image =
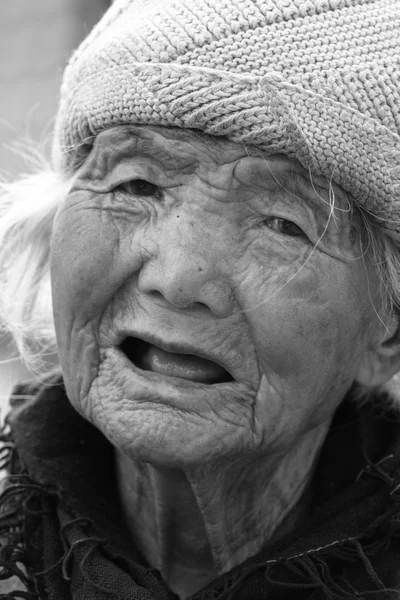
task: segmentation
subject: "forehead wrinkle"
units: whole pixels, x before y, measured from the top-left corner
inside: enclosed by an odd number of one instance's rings
[[[195,153],[190,151],[194,144],[196,151],[202,150],[207,158],[217,163],[222,153],[226,152],[228,156],[238,156],[238,144],[233,142],[222,136],[218,137],[208,135],[196,130],[161,126],[138,126],[132,125],[123,127],[119,126],[113,129],[121,129],[121,136],[129,136],[141,145],[141,140],[146,140],[150,142],[149,146],[144,145],[144,150],[150,155],[153,147],[162,158],[162,151],[165,151],[164,158],[185,159],[189,155],[195,159]],[[246,153],[244,148],[240,145],[243,154]]]
[[[198,160],[193,156],[188,157],[187,153],[181,152],[179,146],[166,144],[166,139],[159,143],[162,140],[156,140],[134,136],[132,137],[133,143],[134,154],[140,154],[154,160],[160,162],[163,167],[172,171],[181,170],[190,173],[194,172],[198,166]]]
[[[141,126],[137,128],[147,127],[149,131],[152,131],[160,134],[165,139],[170,139],[174,141],[187,141],[196,140],[209,149],[215,150],[219,150],[225,147],[228,147],[236,144],[224,136],[213,136],[196,129],[185,129],[176,127],[154,126]]]

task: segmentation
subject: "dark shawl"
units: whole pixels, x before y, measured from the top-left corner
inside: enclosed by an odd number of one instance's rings
[[[11,475],[6,479],[0,499],[0,598],[19,598],[49,600],[171,600],[177,597],[166,587],[158,572],[148,566],[135,548],[122,521],[122,513],[116,491],[113,448],[100,432],[80,416],[70,405],[59,374],[41,385],[23,384],[14,389],[13,407],[2,436],[2,460]],[[337,413],[321,453],[311,489],[312,501],[308,519],[288,537],[282,539],[192,596],[192,600],[287,600],[400,599],[400,416],[389,409],[387,397],[381,396],[373,403],[359,407],[349,398],[345,399]],[[12,591],[8,591],[7,582],[19,581]]]

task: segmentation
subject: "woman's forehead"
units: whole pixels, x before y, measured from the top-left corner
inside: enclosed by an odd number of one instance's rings
[[[211,158],[231,153],[239,155],[245,151],[243,144],[238,144],[223,137],[219,138],[208,135],[198,131],[174,127],[129,125],[112,127],[99,133],[95,141],[95,145],[101,145],[109,150],[117,153],[121,151],[134,151],[153,153],[154,158],[166,158],[170,155],[175,158],[186,157],[188,158],[196,152],[202,152]]]
[[[246,164],[253,169],[253,183],[266,183],[269,172],[272,179],[285,174],[299,173],[306,180],[318,186],[327,187],[332,186],[325,178],[313,173],[302,165],[297,159],[287,157],[281,154],[274,154],[263,152],[258,148],[241,142],[237,143],[224,137],[211,136],[196,130],[157,126],[116,126],[99,133],[95,141],[95,145],[103,154],[112,155],[117,159],[128,155],[143,154],[165,163],[171,163],[177,168],[201,160],[224,164],[245,157],[249,159]]]

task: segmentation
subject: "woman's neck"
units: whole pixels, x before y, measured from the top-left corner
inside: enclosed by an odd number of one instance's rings
[[[120,492],[127,524],[134,539],[135,545],[150,565],[159,570],[169,588],[179,594],[183,592],[181,584],[185,584],[186,592],[181,598],[187,597],[205,585],[217,575],[203,519],[198,507],[194,493],[184,473],[180,471],[155,468],[147,463],[134,463],[127,456],[117,454],[117,460]],[[199,583],[192,589],[193,579]]]
[[[255,554],[265,545],[289,533],[306,509],[304,492],[311,477],[315,460],[327,432],[328,424],[308,432],[289,452],[282,456],[263,456],[227,464],[213,464],[184,471],[170,470],[143,463],[136,463],[125,455],[117,454],[119,489],[126,521],[137,547],[151,566],[158,569],[169,588],[183,599],[188,597],[214,579]]]

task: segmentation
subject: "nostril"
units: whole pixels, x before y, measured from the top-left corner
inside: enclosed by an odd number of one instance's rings
[[[158,301],[164,300],[165,303],[165,299],[163,295],[160,291],[156,290],[153,290],[149,292],[149,296],[153,298]]]
[[[151,298],[158,303],[168,304],[169,305],[179,309],[196,308],[209,311],[210,310],[206,303],[200,301],[196,301],[193,297],[190,297],[178,288],[176,293],[172,296],[165,295],[157,290],[153,290],[147,293]]]

